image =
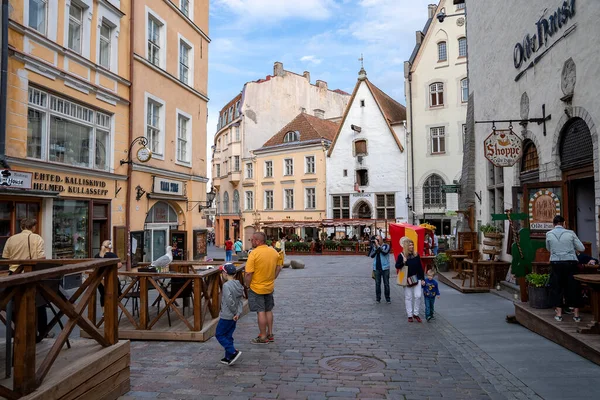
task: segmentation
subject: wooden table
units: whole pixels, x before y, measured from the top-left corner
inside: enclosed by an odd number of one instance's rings
[[[589,286],[592,291],[592,295],[591,299],[593,319],[591,323],[587,328],[578,328],[578,332],[584,334],[600,334],[600,274],[578,274],[573,276],[575,279]]]
[[[461,273],[462,269],[462,266],[460,269],[458,268],[462,263],[464,260],[468,258],[468,256],[464,254],[455,254],[450,256],[452,264],[452,268],[454,272],[458,270],[458,275],[452,278],[453,279],[462,279]]]
[[[479,260],[475,261],[471,259],[466,259],[462,262],[471,266],[472,266],[473,274],[475,282],[474,287],[479,287],[479,273],[481,269],[490,269],[489,274],[489,278],[485,277],[486,285],[485,287],[489,288],[493,288],[496,283],[496,271],[497,267],[509,268],[510,264],[509,262],[501,261],[491,261]]]

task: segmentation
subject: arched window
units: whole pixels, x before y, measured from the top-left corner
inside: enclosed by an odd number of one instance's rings
[[[440,82],[437,82],[430,85],[430,106],[433,107],[438,106],[442,106],[444,103],[444,94],[443,96],[444,89],[444,84]]]
[[[459,55],[459,57],[466,57],[467,55],[467,39],[464,37],[458,39]]]
[[[286,133],[284,137],[284,143],[299,141],[300,135],[298,131],[290,131]]]
[[[239,194],[238,190],[234,190],[233,195],[232,208],[232,212],[236,214],[240,212],[239,203],[240,199],[239,198]]]
[[[426,181],[423,187],[423,202],[424,208],[437,208],[446,206],[446,198],[445,193],[442,192],[442,186],[444,183],[443,179],[437,174],[432,174]]]
[[[463,103],[468,102],[469,93],[468,82],[468,78],[465,78],[460,81],[461,89],[461,100]]]
[[[165,202],[157,202],[150,210],[147,215],[145,222],[148,223],[157,223],[178,224],[178,219],[177,214],[172,206]]]
[[[362,155],[366,155],[367,153],[367,141],[363,139],[359,140],[354,141],[355,152],[356,157],[357,156]]]
[[[438,61],[446,61],[447,59],[447,45],[445,41],[443,41],[438,43]]]
[[[229,195],[227,191],[225,191],[223,197],[223,212],[224,214],[228,214],[229,212]]]
[[[521,164],[520,179],[521,183],[534,182],[539,181],[539,159],[537,149],[534,143],[530,140],[525,140],[523,147],[523,155],[521,159]]]

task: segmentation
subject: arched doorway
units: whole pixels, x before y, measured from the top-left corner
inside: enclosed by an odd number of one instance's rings
[[[171,231],[177,230],[179,224],[176,210],[169,203],[160,201],[153,205],[147,214],[145,222],[144,247],[144,261],[149,262],[155,260],[165,254],[166,248],[169,244]]]
[[[592,253],[597,255],[595,205],[594,158],[593,142],[590,130],[586,122],[580,118],[571,118],[562,129],[559,141],[560,167],[562,171],[566,194],[564,212],[570,228],[574,230],[582,241],[590,244]]]
[[[353,211],[353,219],[366,219],[371,220],[373,217],[373,212],[370,204],[366,201],[360,201],[355,204]],[[367,224],[358,226],[353,228],[350,236],[360,238],[365,234],[365,228],[369,227],[369,232],[371,232],[370,222]]]

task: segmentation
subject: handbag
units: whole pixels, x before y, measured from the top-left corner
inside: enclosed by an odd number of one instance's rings
[[[407,278],[407,285],[409,286],[413,286],[417,284],[419,280],[417,275],[413,275]]]
[[[374,279],[376,279],[375,276],[375,272],[376,271],[372,270],[372,276],[371,274],[372,279],[376,280]]]
[[[397,284],[401,286],[406,286],[407,284],[407,266],[403,266],[398,272],[397,280]]]

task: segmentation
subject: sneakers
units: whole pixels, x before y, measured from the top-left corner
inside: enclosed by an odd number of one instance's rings
[[[427,322],[431,322],[429,321],[433,318],[431,316],[427,316],[426,319]]]
[[[274,336],[275,335],[271,334],[267,336],[267,340],[270,342],[274,342]]]
[[[380,304],[382,302],[380,300],[376,300],[376,304]]]
[[[577,322],[581,322],[581,317],[577,316],[573,316],[573,321]]]
[[[228,361],[228,365],[230,366],[232,365],[238,360],[242,353],[241,351],[237,350],[232,359]]]
[[[420,317],[418,316],[414,316],[414,318],[418,323],[422,323],[422,321]]]
[[[413,317],[408,317],[408,322],[411,323],[413,322]]]
[[[387,300],[386,302],[388,305],[391,304],[391,300]]]
[[[222,358],[220,361],[222,364],[229,365],[230,360],[225,357],[226,358]]]
[[[562,322],[563,318],[562,320],[562,316],[559,316],[557,315],[553,318],[558,322]]]
[[[253,344],[268,344],[269,342],[268,338],[263,338],[259,336],[257,337],[252,339],[251,342]]]

